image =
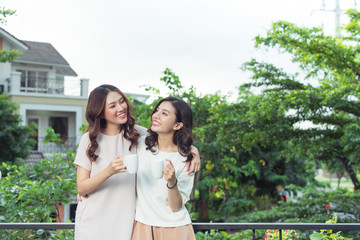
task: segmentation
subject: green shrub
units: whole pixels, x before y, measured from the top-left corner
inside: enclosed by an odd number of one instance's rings
[[[360,191],[350,191],[346,189],[337,189],[333,191],[322,188],[317,188],[310,186],[303,188],[299,188],[295,186],[291,186],[287,188],[294,192],[295,198],[287,202],[279,202],[279,205],[269,210],[252,212],[239,216],[233,216],[226,221],[229,222],[251,222],[255,223],[268,222],[279,222],[302,223],[322,223],[333,217],[333,214],[336,214],[339,222],[346,223],[360,222],[360,205],[358,204],[360,201]],[[343,233],[355,239],[360,239],[360,234],[356,232],[345,232]],[[304,235],[310,235],[310,231],[305,231]]]
[[[347,240],[352,240],[352,238],[346,238],[342,236],[341,237],[341,232],[333,233],[333,230],[329,229],[325,230],[320,230],[320,232],[315,232],[311,235],[310,236],[310,240],[344,240],[349,239]],[[333,218],[326,222],[326,223],[330,223],[333,224],[337,223],[337,217],[335,213],[333,217]]]
[[[69,152],[65,157],[60,154],[55,155],[50,159],[42,159],[41,162],[31,165],[24,165],[20,166],[3,163],[2,170],[6,170],[7,176],[0,180],[0,187],[1,191],[0,200],[0,222],[17,222],[21,223],[32,222],[54,222],[59,215],[57,205],[69,203],[70,196],[76,196],[76,172],[73,163],[75,153]],[[2,239],[71,239],[73,230],[61,230],[61,235],[55,231],[45,231],[40,229],[38,230],[6,230],[0,231]]]

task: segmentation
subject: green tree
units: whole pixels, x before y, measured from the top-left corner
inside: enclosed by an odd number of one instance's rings
[[[34,143],[34,140],[28,137],[32,135],[33,130],[33,125],[27,126],[22,126],[20,116],[14,112],[18,106],[14,103],[6,99],[8,94],[4,93],[0,95],[0,128],[1,126],[0,135],[0,163],[9,161],[12,162],[20,158],[26,158],[31,150]]]
[[[312,28],[300,27],[284,21],[275,22],[265,37],[257,36],[255,47],[276,48],[291,55],[293,61],[299,65],[299,74],[289,74],[272,64],[259,62],[254,59],[244,64],[242,69],[253,72],[252,77],[253,81],[240,87],[240,93],[261,87],[261,93],[262,103],[249,111],[255,116],[263,112],[257,120],[263,127],[256,129],[252,135],[255,141],[259,140],[264,144],[269,141],[291,141],[294,146],[287,156],[292,156],[297,153],[303,158],[311,161],[315,159],[327,163],[336,161],[342,164],[344,168],[349,175],[356,189],[360,189],[360,184],[356,174],[360,152],[358,145],[360,136],[359,119],[360,114],[359,101],[360,87],[359,82],[360,70],[360,64],[358,56],[360,39],[358,35],[360,27],[359,23],[360,13],[354,10],[348,10],[350,21],[344,28],[344,36],[326,36],[321,28]],[[271,134],[269,139],[262,139],[261,130]],[[285,122],[283,125],[274,124],[275,120]],[[305,128],[304,123],[311,123]],[[313,80],[317,84],[309,84]]]
[[[14,112],[17,108],[17,105],[7,100],[6,92],[0,95],[0,124],[1,128],[0,133],[0,163],[8,161],[14,161],[19,158],[24,158],[28,156],[29,152],[32,148],[34,141],[28,137],[32,134],[32,127],[22,126],[20,116]],[[2,63],[11,62],[17,58],[19,54],[19,51],[11,50],[12,51],[0,50],[0,64]],[[7,9],[4,7],[0,7],[0,24],[5,24],[6,20],[5,18],[15,13],[14,10]]]
[[[277,198],[276,187],[279,183],[288,184],[292,183],[304,186],[308,179],[313,179],[314,165],[304,161],[297,155],[288,156],[288,151],[293,147],[291,142],[274,138],[271,125],[275,124],[286,131],[287,123],[283,121],[283,114],[276,114],[268,109],[265,103],[264,96],[258,96],[248,93],[241,96],[238,102],[232,103],[224,101],[210,108],[207,120],[198,130],[202,146],[201,150],[207,163],[202,170],[203,180],[210,192],[212,205],[212,209],[218,209],[218,214],[223,214],[227,216],[241,214],[257,207],[253,204],[257,201],[257,196],[268,195],[275,203]],[[262,111],[253,111],[262,104]]]
[[[18,58],[19,53],[20,55],[19,51],[15,50],[11,50],[9,51],[1,49],[0,50],[0,63],[12,62],[13,61]],[[7,9],[4,7],[0,7],[0,24],[6,24],[6,19],[4,19],[8,16],[15,14],[16,11],[8,9]]]

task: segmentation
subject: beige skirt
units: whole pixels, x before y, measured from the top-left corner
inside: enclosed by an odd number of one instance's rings
[[[132,240],[196,240],[192,225],[190,224],[184,226],[174,227],[158,227],[146,225],[136,221],[135,220],[134,224],[132,236]]]

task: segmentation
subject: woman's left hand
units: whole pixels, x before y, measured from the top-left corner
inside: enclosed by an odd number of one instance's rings
[[[188,162],[186,162],[186,168],[188,172],[188,174],[190,174],[194,172],[198,172],[200,170],[201,162],[199,153],[197,148],[193,146],[191,148],[192,155],[193,153],[193,157],[192,161]]]
[[[168,186],[174,186],[176,184],[176,180],[175,171],[174,167],[171,161],[166,159],[167,162],[169,162],[169,164],[166,164],[164,168],[164,179],[168,182]]]
[[[77,202],[82,202],[82,198],[88,198],[88,194],[87,194],[84,196],[80,195],[80,193],[78,193],[77,196]]]

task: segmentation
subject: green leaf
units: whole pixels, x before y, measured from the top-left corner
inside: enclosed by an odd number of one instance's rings
[[[323,240],[324,239],[322,235],[323,234],[321,234],[317,232],[313,233],[311,236],[310,234],[310,239],[313,240]]]

